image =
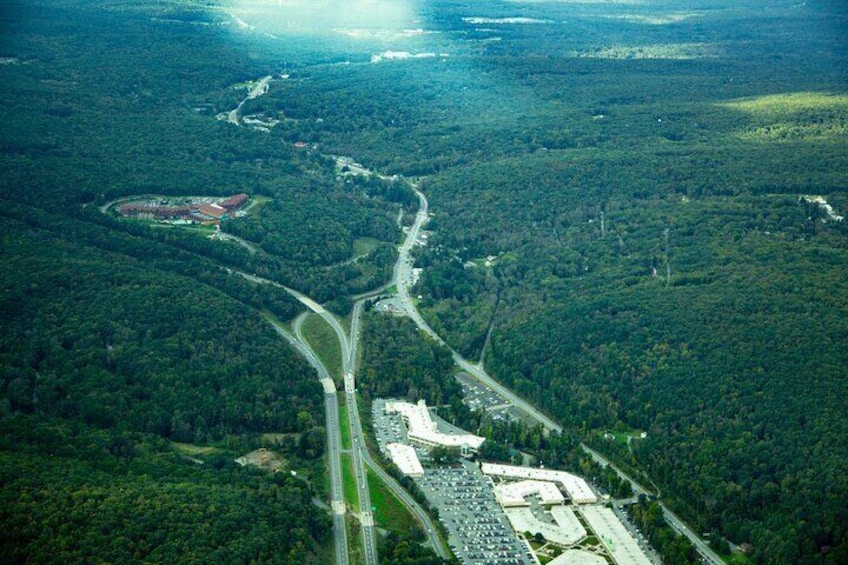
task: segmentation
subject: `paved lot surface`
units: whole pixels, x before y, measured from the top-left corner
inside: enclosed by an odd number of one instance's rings
[[[416,480],[430,502],[439,509],[441,521],[449,532],[449,543],[458,559],[463,563],[510,564],[533,564],[533,560],[529,555],[529,548],[517,538],[503,511],[495,500],[491,483],[472,462],[463,462],[462,466],[448,468],[428,469],[423,477]]]
[[[533,421],[528,419],[527,415],[490,388],[462,371],[455,376],[463,389],[463,403],[473,411],[484,410],[494,421],[523,421],[533,425]]]

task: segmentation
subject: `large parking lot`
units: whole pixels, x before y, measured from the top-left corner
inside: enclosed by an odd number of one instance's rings
[[[460,562],[484,565],[529,565],[534,563],[528,546],[518,539],[502,509],[495,499],[491,480],[482,473],[475,463],[463,460],[458,466],[446,468],[426,468],[423,476],[413,478],[433,506],[438,509],[440,522],[444,525],[449,535],[448,541]],[[409,445],[406,427],[398,414],[385,414],[385,400],[375,399],[372,405],[374,429],[381,451],[388,456],[387,443],[403,443]],[[442,431],[458,433],[462,432],[433,415]],[[416,446],[419,457],[425,463],[428,459],[428,450]]]
[[[416,480],[430,502],[439,509],[440,519],[449,533],[449,543],[458,559],[463,563],[513,565],[534,563],[527,546],[517,538],[503,511],[495,500],[490,480],[481,473],[473,462],[463,462],[460,467],[428,469],[423,477]]]
[[[455,375],[463,390],[463,402],[471,411],[485,411],[494,421],[525,421],[532,424],[525,413],[503,398],[487,386],[468,375],[462,372]]]
[[[375,434],[382,452],[386,453],[385,446],[388,443],[407,443],[407,432],[406,427],[401,418],[396,415],[389,415],[385,414],[385,401],[382,399],[375,399],[372,404],[372,418]]]

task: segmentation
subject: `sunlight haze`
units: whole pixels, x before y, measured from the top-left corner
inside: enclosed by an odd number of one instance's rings
[[[274,33],[292,32],[307,33],[337,28],[363,28],[375,30],[400,30],[410,26],[415,16],[414,3],[406,0],[268,0],[263,1],[249,0],[240,0],[233,5],[232,13],[247,23]]]

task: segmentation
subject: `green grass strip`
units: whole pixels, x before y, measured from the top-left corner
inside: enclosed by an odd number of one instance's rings
[[[351,449],[351,433],[348,413],[348,407],[346,403],[341,403],[339,407],[339,415],[340,429],[342,445],[342,449],[348,450]]]
[[[408,533],[417,522],[404,505],[375,473],[369,469],[367,475],[372,506],[375,508],[374,515],[377,525],[382,528],[401,534]]]
[[[313,349],[333,377],[340,378],[342,369],[342,360],[341,347],[338,339],[335,333],[328,323],[317,314],[311,314],[304,321],[302,327],[303,335],[311,345]]]
[[[352,459],[350,454],[342,454],[342,459],[343,481],[345,501],[351,511],[355,513],[359,512],[360,506],[358,492],[356,486],[355,476],[354,472]]]

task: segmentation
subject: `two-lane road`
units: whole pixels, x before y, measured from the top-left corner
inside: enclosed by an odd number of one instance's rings
[[[418,237],[423,226],[429,218],[427,199],[417,186],[410,183],[410,187],[415,191],[419,199],[419,211],[404,243],[399,250],[399,258],[394,271],[394,282],[397,287],[397,293],[406,312],[423,332],[450,349],[455,363],[471,376],[491,389],[504,399],[524,412],[533,420],[542,425],[547,431],[561,432],[563,428],[530,403],[521,398],[492,378],[485,370],[482,364],[473,364],[447,345],[432,329],[421,316],[411,298],[413,260],[411,256],[412,249],[418,242]],[[691,541],[703,559],[712,565],[721,565],[722,561],[717,554],[678,517],[660,502],[666,519],[673,528]],[[647,489],[625,474],[595,451],[583,446],[592,457],[609,465],[622,477],[631,482],[635,493],[648,493]]]
[[[450,349],[455,363],[474,378],[493,390],[503,398],[524,412],[533,420],[539,423],[548,431],[562,432],[562,427],[545,415],[528,402],[522,399],[488,375],[482,366],[469,362],[444,342],[421,316],[410,295],[412,280],[413,260],[411,256],[412,249],[419,241],[420,232],[429,218],[429,205],[425,195],[412,182],[410,186],[419,198],[419,208],[414,222],[407,233],[407,237],[399,250],[399,257],[394,270],[394,280],[397,290],[397,294],[407,314],[420,329],[439,343]]]

